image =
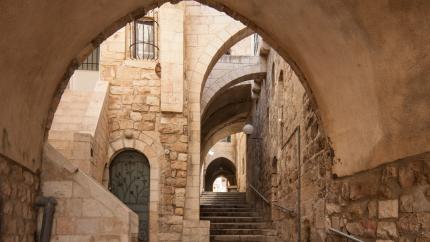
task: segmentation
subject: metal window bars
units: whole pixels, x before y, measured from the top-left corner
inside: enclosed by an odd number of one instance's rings
[[[99,70],[100,54],[100,49],[98,46],[97,48],[93,50],[87,58],[82,62],[78,68],[78,70],[82,70],[97,71]]]
[[[159,56],[158,37],[158,31],[159,25],[157,20],[158,16],[157,12],[153,10],[149,12],[146,16],[134,21],[132,25],[131,38],[131,43],[129,47],[131,55],[131,58],[137,59],[148,60],[158,60]]]

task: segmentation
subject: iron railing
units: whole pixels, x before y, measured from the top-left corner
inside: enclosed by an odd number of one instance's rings
[[[331,232],[332,232],[340,236],[347,238],[349,240],[351,240],[357,242],[364,242],[364,241],[357,238],[351,235],[345,233],[339,230],[333,228],[329,228],[328,231]]]
[[[263,195],[253,186],[249,184],[249,186],[262,200],[270,206],[276,207],[277,208],[286,213],[288,213],[293,216],[296,214],[294,210],[292,209],[281,206],[270,201]]]

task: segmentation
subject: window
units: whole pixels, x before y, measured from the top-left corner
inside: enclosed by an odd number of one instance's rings
[[[98,71],[99,69],[100,52],[100,48],[98,46],[97,48],[93,50],[93,51],[81,64],[78,68],[80,70]]]
[[[220,141],[227,143],[231,143],[231,136],[228,136],[224,138]]]
[[[256,56],[258,54],[259,46],[259,36],[256,32],[253,37],[254,37],[254,55]]]
[[[157,15],[151,11],[148,15],[140,19],[134,21],[132,31],[132,43],[130,47],[131,54],[132,58],[141,59],[154,60],[158,59],[158,51],[159,53],[158,44],[158,24],[156,20]]]

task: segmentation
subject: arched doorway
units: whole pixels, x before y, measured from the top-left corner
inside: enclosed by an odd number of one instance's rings
[[[215,192],[228,192],[228,188],[229,184],[228,180],[224,176],[220,175],[222,176],[218,176],[213,183],[212,187],[213,187],[212,191]]]
[[[217,178],[225,178],[225,185],[227,185],[227,191],[231,190],[231,187],[237,186],[236,170],[236,166],[229,160],[223,157],[221,157],[212,161],[207,168],[205,174],[205,184],[204,182],[205,191],[214,191],[214,183]]]
[[[110,174],[109,187],[110,191],[122,201],[139,216],[139,228],[138,241],[141,242],[148,241],[149,205],[150,179],[150,168],[148,160],[145,155],[135,150],[125,150],[116,155],[112,161],[110,167]]]

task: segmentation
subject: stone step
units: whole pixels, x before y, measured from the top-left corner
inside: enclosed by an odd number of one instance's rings
[[[201,209],[208,208],[252,208],[247,204],[201,204]]]
[[[271,227],[270,223],[264,222],[251,222],[247,223],[211,223],[210,226],[211,229],[266,229]]]
[[[241,195],[245,196],[246,194],[246,192],[203,192],[201,193],[202,197],[204,195]]]
[[[229,198],[246,198],[246,196],[238,195],[203,195],[199,196],[202,198],[206,197],[211,198],[220,198],[224,197]]]
[[[205,202],[220,203],[232,202],[237,203],[248,203],[244,200],[238,199],[200,199],[200,202],[207,201]]]
[[[252,208],[244,207],[237,208],[221,207],[202,207],[200,210],[200,212],[237,212],[252,212],[256,211]]]
[[[200,196],[201,199],[205,198],[220,199],[225,199],[223,198],[230,199],[246,199],[246,197],[244,196]]]
[[[222,216],[211,217],[205,216],[201,216],[201,220],[210,220],[212,224],[213,223],[240,223],[259,222],[264,222],[263,218],[261,217],[248,217],[250,216],[244,217],[240,217]]]
[[[237,205],[247,205],[246,203],[240,202],[233,202],[229,201],[231,202],[226,201],[222,202],[206,201],[200,201],[200,204],[203,205],[211,205],[220,206]]]
[[[211,235],[210,237],[210,241],[213,242],[234,242],[238,241],[245,242],[280,242],[276,236],[255,235]]]
[[[258,213],[254,212],[244,211],[219,211],[211,212],[201,211],[201,216],[206,217],[217,217],[219,216],[224,217],[228,216],[237,217],[254,217],[258,216]]]
[[[271,236],[276,235],[276,231],[275,231],[271,229],[210,229],[210,234],[213,235],[269,235]]]

